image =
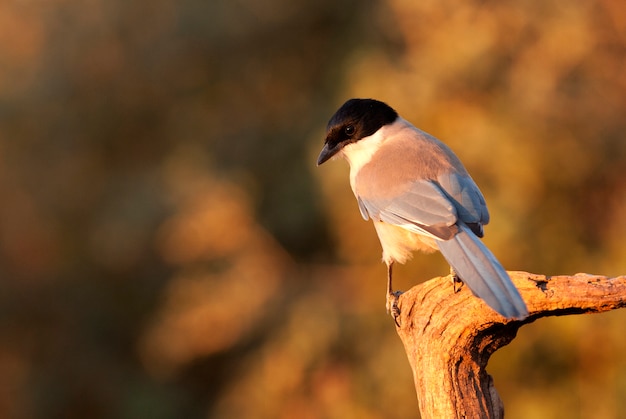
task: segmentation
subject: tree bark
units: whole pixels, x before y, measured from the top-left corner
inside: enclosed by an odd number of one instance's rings
[[[514,339],[519,328],[541,317],[603,312],[626,306],[626,275],[614,278],[584,274],[548,277],[524,272],[508,272],[529,308],[529,316],[521,321],[505,319],[472,294],[465,285],[459,292],[455,293],[449,276],[436,278],[414,287],[400,296],[399,307],[401,312],[398,333],[404,345],[413,373],[422,418],[503,418],[504,407],[492,380],[485,368],[490,357],[494,352]]]

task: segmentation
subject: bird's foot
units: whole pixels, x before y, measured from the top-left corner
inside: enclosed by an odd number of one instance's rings
[[[462,288],[464,283],[463,282],[453,268],[450,268],[450,274],[452,281],[453,286],[453,290],[455,294],[459,292]]]
[[[453,290],[455,294],[459,292],[462,288],[464,284],[462,280],[456,275],[452,275]]]
[[[392,316],[397,327],[400,327],[399,317],[400,315],[400,310],[398,304],[399,296],[403,293],[400,291],[394,291],[396,292],[391,292],[387,294],[386,305],[387,312]]]

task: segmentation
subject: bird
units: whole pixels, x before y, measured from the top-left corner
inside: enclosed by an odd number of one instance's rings
[[[480,239],[484,234],[483,226],[488,224],[490,218],[484,197],[460,160],[448,146],[433,136],[415,127],[384,102],[374,99],[353,98],[347,101],[336,111],[327,124],[325,141],[317,161],[318,166],[335,157],[343,157],[350,166],[349,181],[363,219],[372,220],[382,248],[382,258],[387,267],[386,307],[397,325],[400,314],[398,303],[401,292],[392,290],[392,273],[394,262],[404,264],[416,250],[430,253],[439,250],[449,264],[455,291],[457,283],[465,284],[473,293],[499,314],[508,319],[522,319],[528,316],[527,306],[502,265]]]

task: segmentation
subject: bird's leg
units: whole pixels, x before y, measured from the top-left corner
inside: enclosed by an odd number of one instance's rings
[[[464,283],[463,282],[458,275],[455,270],[451,267],[450,268],[450,273],[452,280],[454,293],[459,293]]]
[[[397,304],[399,297],[402,293],[401,291],[393,291],[392,282],[392,272],[393,260],[387,264],[388,271],[387,282],[386,305],[387,312],[391,315],[395,322],[396,326],[400,327],[398,319],[400,315],[400,310]]]

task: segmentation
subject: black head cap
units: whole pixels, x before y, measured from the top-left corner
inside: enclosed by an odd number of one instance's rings
[[[397,112],[383,102],[372,99],[350,99],[341,106],[332,117],[327,126],[327,134],[324,147],[318,159],[317,165],[322,164],[342,149],[346,145],[357,141],[373,134],[385,125],[390,124],[396,120],[398,116]]]

